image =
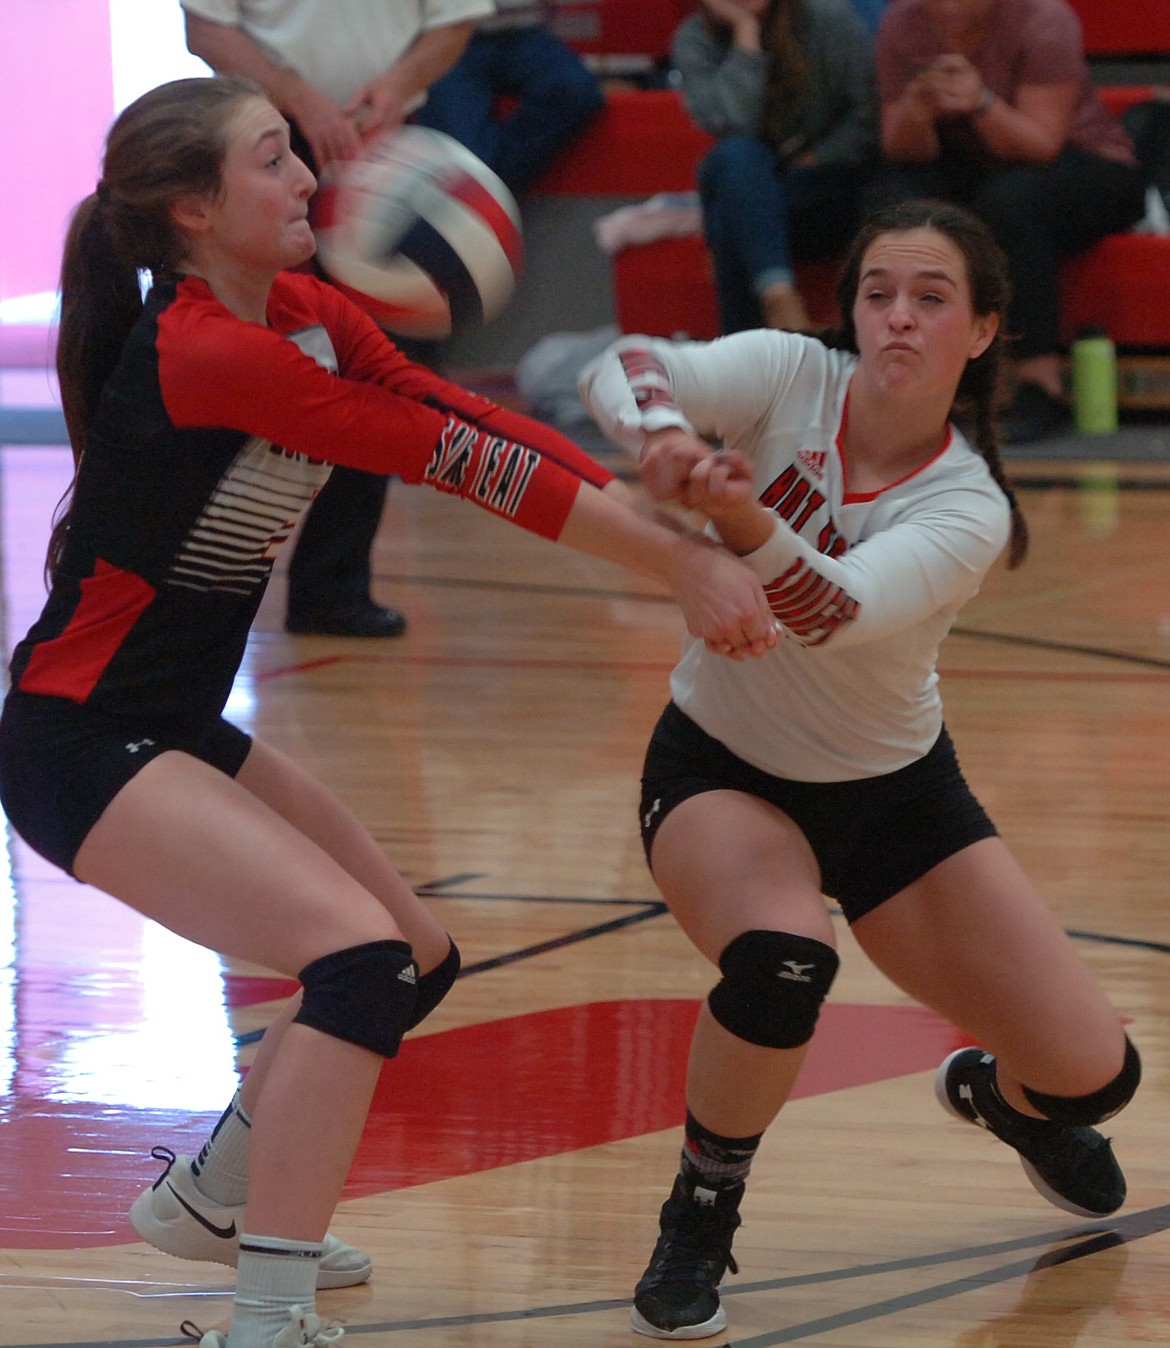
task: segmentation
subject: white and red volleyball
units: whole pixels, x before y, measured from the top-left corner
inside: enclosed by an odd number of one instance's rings
[[[409,337],[438,338],[478,326],[498,314],[513,294],[524,252],[519,211],[509,190],[494,172],[455,139],[431,129],[407,124],[372,144],[360,158],[331,166],[315,196],[312,220],[317,239],[319,263],[330,279],[390,332]]]

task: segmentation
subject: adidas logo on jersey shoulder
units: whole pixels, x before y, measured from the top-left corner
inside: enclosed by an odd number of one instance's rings
[[[797,455],[797,462],[811,473],[818,481],[824,479],[827,455],[825,450],[801,449]]]

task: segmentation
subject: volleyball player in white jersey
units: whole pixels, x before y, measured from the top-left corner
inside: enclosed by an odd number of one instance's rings
[[[1016,1148],[1035,1187],[1058,1206],[1089,1217],[1110,1214],[1125,1200],[1125,1181],[1107,1140],[1091,1126],[1119,1110],[1135,1092],[1141,1068],[1118,1017],[965,784],[943,721],[935,663],[942,639],[1010,538],[1009,566],[1026,554],[1027,530],[1002,473],[992,412],[1008,289],[1004,257],[981,222],[959,208],[921,200],[890,209],[867,223],[850,253],[839,286],[843,328],[824,338],[751,330],[704,345],[625,337],[584,370],[581,395],[609,437],[641,457],[641,478],[653,496],[705,512],[715,533],[757,572],[786,638],[758,661],[729,661],[701,641],[688,641],[646,758],[641,806],[642,833],[654,877],[682,929],[722,975],[699,1013],[688,1066],[686,1144],[651,1261],[635,1292],[633,1328],[657,1338],[703,1338],[727,1323],[716,1289],[728,1268],[745,1183],[759,1140],[791,1092],[839,961],[825,895],[838,901],[862,949],[897,986],[949,1019],[985,1048],[959,1050],[938,1071],[939,1101]],[[972,444],[952,421],[957,401],[974,426]]]

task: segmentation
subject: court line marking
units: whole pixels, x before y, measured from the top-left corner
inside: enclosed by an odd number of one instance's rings
[[[1018,1278],[1170,1230],[1170,1205],[1163,1205],[1086,1228],[1041,1233],[1000,1242],[761,1281],[723,1289],[723,1295],[729,1297],[847,1281],[908,1270],[943,1266],[1048,1245],[1060,1245],[1034,1258],[1018,1260],[823,1317],[739,1340],[726,1339],[717,1348],[762,1348],[809,1339],[832,1330],[882,1318]],[[362,1324],[345,1323],[346,1336],[415,1332],[601,1314],[628,1309],[629,1297],[475,1314],[443,1316]],[[190,1338],[168,1337],[11,1345],[7,1348],[176,1348],[193,1343]]]

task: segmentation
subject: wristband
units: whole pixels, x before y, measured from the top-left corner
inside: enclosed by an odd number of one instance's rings
[[[997,94],[989,87],[985,85],[983,88],[975,115],[980,116],[986,113],[990,109],[997,99]]]

